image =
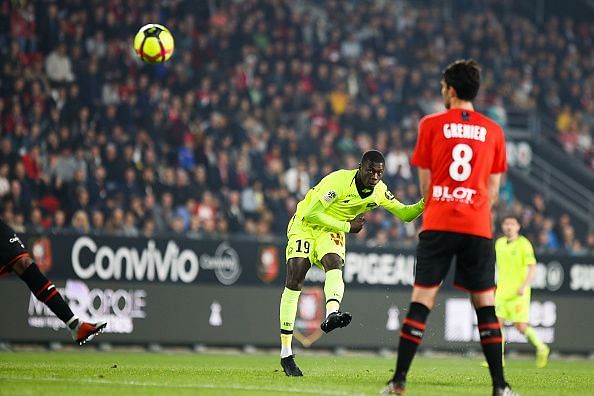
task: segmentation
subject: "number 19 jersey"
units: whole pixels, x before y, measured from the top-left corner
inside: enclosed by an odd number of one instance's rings
[[[419,123],[418,139],[411,161],[413,165],[431,171],[431,181],[429,195],[426,200],[422,230],[447,231],[492,238],[491,216],[488,189],[488,181],[491,174],[503,173],[507,170],[504,132],[497,123],[478,112],[460,109],[452,109],[447,111],[423,117]]]

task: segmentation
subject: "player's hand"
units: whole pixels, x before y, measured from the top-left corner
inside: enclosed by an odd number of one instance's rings
[[[360,232],[364,225],[366,221],[364,217],[362,216],[357,216],[357,217],[349,222],[350,224],[350,229],[349,233],[356,233]]]
[[[525,288],[524,287],[520,287],[517,291],[517,295],[519,296],[523,296],[525,291]]]
[[[426,209],[425,208],[425,201],[423,197],[418,201],[418,203],[422,210]]]

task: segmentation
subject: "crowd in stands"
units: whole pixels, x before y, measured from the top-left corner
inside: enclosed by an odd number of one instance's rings
[[[0,2],[0,216],[18,231],[60,231],[131,236],[173,233],[194,237],[232,233],[283,236],[296,204],[310,188],[333,169],[356,167],[362,152],[374,148],[386,154],[385,182],[402,202],[411,203],[419,199],[416,174],[409,161],[420,116],[443,109],[440,93],[440,71],[452,59],[471,56],[483,64],[483,82],[476,106],[505,126],[507,108],[539,109],[555,115],[566,145],[592,155],[594,64],[594,25],[553,17],[540,26],[525,17],[501,14],[498,1],[470,2],[453,17],[440,2],[372,1],[314,1],[262,0],[193,2],[189,0],[152,1],[94,0]],[[509,181],[504,184],[497,214],[512,210],[521,216],[526,230],[540,250],[585,254],[594,251],[594,234],[577,236],[570,216],[555,217],[546,211],[546,202],[537,194],[531,202],[518,202]],[[145,65],[133,54],[131,39],[140,26],[158,20],[174,33],[176,47],[172,59],[164,65]],[[402,223],[380,209],[370,213],[365,229],[355,237],[373,246],[414,246],[420,222]]]

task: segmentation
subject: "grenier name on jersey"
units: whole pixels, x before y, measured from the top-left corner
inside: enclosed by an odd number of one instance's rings
[[[462,138],[476,140],[483,142],[485,142],[487,133],[487,129],[483,126],[467,124],[455,123],[445,123],[443,126],[443,133],[446,139],[457,138]]]

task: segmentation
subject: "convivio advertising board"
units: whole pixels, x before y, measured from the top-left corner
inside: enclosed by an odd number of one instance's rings
[[[281,241],[234,239],[132,238],[68,235],[47,235],[23,237],[38,265],[54,282],[77,315],[88,320],[104,319],[109,323],[102,341],[114,344],[223,345],[273,346],[277,344],[279,302],[285,276],[284,249]],[[349,246],[344,271],[346,289],[342,307],[353,314],[353,322],[346,328],[324,336],[318,326],[324,315],[323,272],[314,267],[310,272],[299,301],[295,337],[304,347],[387,348],[395,349],[400,325],[408,307],[414,269],[414,251]],[[594,351],[594,261],[594,257],[540,256],[533,287],[530,322],[543,339],[559,351],[570,352]],[[11,301],[3,307],[0,341],[17,342],[68,341],[68,334],[59,320],[31,295],[21,281],[12,275],[0,281],[0,301]],[[478,349],[478,334],[475,314],[466,294],[452,288],[447,280],[429,320],[422,347],[449,350]],[[525,338],[508,325],[506,334],[510,349],[527,349]]]

